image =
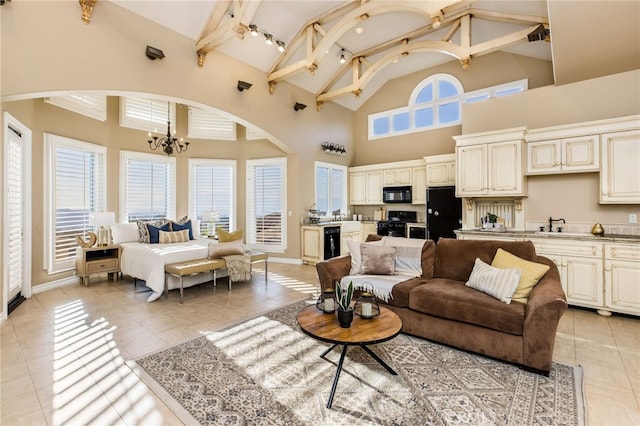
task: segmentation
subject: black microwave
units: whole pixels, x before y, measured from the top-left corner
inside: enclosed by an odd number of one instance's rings
[[[392,187],[383,187],[382,192],[382,199],[384,203],[412,203],[412,186],[394,186]]]

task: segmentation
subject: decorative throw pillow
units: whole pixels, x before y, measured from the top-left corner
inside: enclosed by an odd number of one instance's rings
[[[521,271],[521,275],[519,283],[512,300],[522,303],[527,303],[529,295],[537,283],[546,273],[551,268],[547,265],[542,264],[523,259],[499,248],[492,262],[492,266],[499,268],[515,268]]]
[[[410,239],[398,237],[392,237],[384,236],[382,240],[385,246],[396,247],[395,272],[418,276],[422,276],[422,250],[426,240],[420,239]]]
[[[154,226],[161,226],[169,222],[166,218],[162,218],[155,221],[146,222],[144,221],[136,221],[138,227],[139,235],[139,242],[144,243],[150,243],[149,233],[148,231],[147,224],[150,224]]]
[[[362,244],[361,248],[362,260],[362,274],[371,275],[393,275],[394,273],[396,249],[393,247],[387,247],[368,244]]]
[[[217,228],[218,240],[220,242],[228,242],[232,241],[241,240],[243,239],[243,232],[242,230],[238,230],[231,232],[226,231],[219,227]]]
[[[189,241],[189,230],[185,229],[184,230],[176,231],[171,232],[159,231],[159,243],[163,244],[185,242]]]
[[[193,240],[192,226],[192,222],[191,220],[187,220],[187,221],[181,223],[177,222],[171,222],[171,227],[172,231],[177,231],[186,230],[188,231],[189,239]]]
[[[112,236],[113,244],[120,244],[130,242],[138,242],[140,238],[138,227],[136,223],[125,223],[121,224],[115,224],[111,225],[111,232]]]
[[[148,233],[149,239],[149,243],[151,244],[155,244],[159,243],[159,232],[162,231],[170,231],[170,222],[169,224],[168,222],[161,226],[156,226],[149,224],[147,224]]]
[[[351,269],[349,275],[357,275],[362,273],[362,264],[361,249],[361,245],[366,244],[370,244],[376,246],[382,246],[383,244],[382,240],[378,241],[374,241],[365,243],[360,243],[359,241],[348,239],[347,244],[351,258]]]
[[[213,242],[209,243],[209,258],[212,259],[220,258],[224,256],[233,255],[244,254],[244,246],[241,240],[230,241],[232,242],[215,243]]]
[[[468,280],[465,285],[469,287],[483,292],[507,304],[510,304],[517,287],[520,280],[520,271],[517,269],[502,269],[494,267],[485,263],[480,259],[476,257],[474,267]]]
[[[198,219],[191,219],[192,229],[192,233],[193,239],[200,239],[200,229],[201,221]]]

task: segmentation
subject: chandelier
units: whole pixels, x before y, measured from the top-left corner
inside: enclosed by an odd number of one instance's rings
[[[175,152],[179,153],[187,151],[190,142],[184,141],[171,135],[170,127],[171,123],[170,118],[170,102],[168,103],[167,126],[167,135],[160,137],[149,133],[149,137],[148,141],[150,149],[155,150],[161,147],[163,152],[169,156]]]

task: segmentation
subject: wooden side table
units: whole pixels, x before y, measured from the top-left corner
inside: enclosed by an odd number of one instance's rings
[[[76,253],[76,263],[77,273],[82,279],[83,285],[88,286],[90,274],[107,273],[109,279],[117,279],[120,271],[120,261],[121,247],[118,245],[109,245],[100,247],[96,246],[87,248],[85,247],[78,247]]]

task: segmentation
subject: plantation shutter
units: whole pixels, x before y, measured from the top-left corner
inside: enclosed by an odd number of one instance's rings
[[[69,95],[71,96],[49,97],[44,99],[44,101],[51,104],[101,121],[106,121],[107,117],[107,97],[104,95]]]
[[[8,240],[7,254],[8,262],[9,294],[22,285],[24,273],[23,268],[23,240],[22,236],[24,224],[22,216],[24,197],[22,175],[23,171],[22,166],[23,146],[20,134],[9,127],[11,131],[15,132],[15,135],[10,134],[8,139],[9,147],[8,151],[6,180],[7,190],[7,201],[6,212],[7,210]]]
[[[174,216],[174,198],[172,180],[173,169],[168,162],[133,158],[127,160],[126,181],[126,217],[128,222],[155,220]]]
[[[233,121],[221,115],[212,112],[190,107],[188,117],[188,138],[226,140],[236,140],[236,123]]]
[[[201,222],[201,229],[204,235],[211,234],[213,226],[222,228],[228,231],[235,230],[235,195],[234,191],[235,185],[235,165],[230,163],[218,163],[205,160],[193,160],[197,162],[192,166],[192,176],[191,189],[192,193],[191,216],[203,220],[209,212],[218,212],[218,218],[214,224],[207,222]]]
[[[285,250],[284,225],[286,202],[285,179],[285,163],[280,159],[274,161],[257,160],[253,162],[248,162],[248,191],[248,223],[247,242],[258,248]]]
[[[152,132],[164,134],[166,131],[167,121],[171,121],[172,125],[172,133],[175,133],[175,104],[160,100],[146,99],[131,97],[121,97],[120,114],[120,126],[127,127]]]
[[[66,143],[64,138],[60,138],[54,145],[54,192],[53,209],[54,215],[52,260],[50,259],[50,270],[59,271],[75,267],[75,262],[77,243],[76,236],[84,237],[86,233],[93,230],[89,222],[90,213],[104,211],[106,194],[105,171],[105,152],[104,147],[86,143],[74,141]]]

